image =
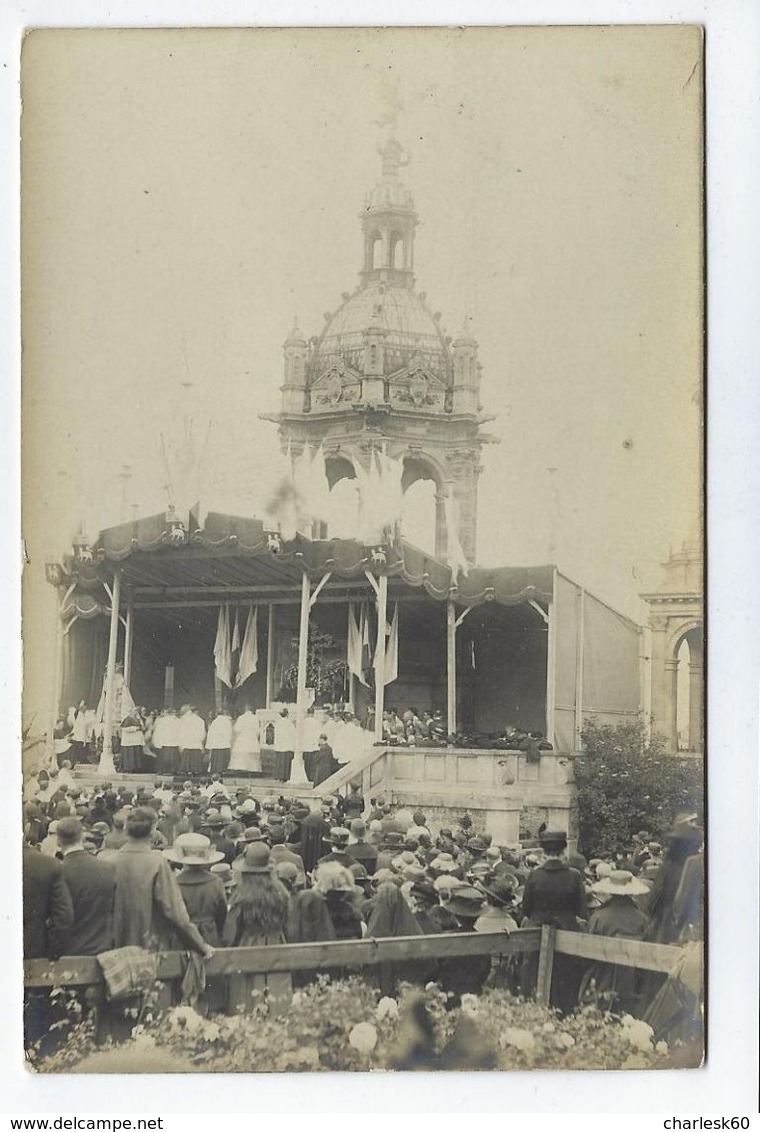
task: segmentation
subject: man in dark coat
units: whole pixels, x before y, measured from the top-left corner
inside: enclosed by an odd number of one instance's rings
[[[24,846],[22,859],[23,881],[23,942],[25,959],[56,958],[64,952],[68,933],[73,923],[73,909],[71,897],[64,879],[61,863],[53,857],[49,857],[28,846]],[[46,988],[27,989],[24,996],[24,1034],[27,1047],[44,1040],[56,1018]]]
[[[579,931],[579,920],[586,921],[588,916],[584,883],[581,874],[567,864],[562,858],[567,846],[567,837],[564,832],[547,830],[540,834],[540,843],[546,857],[543,864],[533,869],[526,880],[522,901],[524,918],[522,926],[550,925],[563,930]],[[574,958],[557,954],[554,960],[551,995],[551,1004],[568,1014],[576,1006],[582,968]],[[535,988],[537,973],[537,955],[527,955],[523,967],[523,993],[531,993]]]
[[[353,859],[362,864],[370,876],[374,873],[377,865],[378,851],[375,846],[366,841],[367,828],[365,823],[361,818],[356,818],[350,824],[350,834],[355,839],[347,844],[347,852]]]
[[[64,879],[61,863],[54,858],[44,856],[36,850],[24,845],[22,862],[23,874],[23,937],[25,958],[55,958],[63,954],[68,934],[74,919],[72,900]]]
[[[63,874],[72,899],[74,919],[66,944],[66,953],[72,955],[95,955],[113,948],[113,908],[116,882],[114,866],[105,860],[100,860],[86,850],[83,840],[83,828],[78,818],[68,817],[59,822],[57,833],[60,849],[63,855]]]
[[[114,943],[116,947],[137,946],[152,950],[171,950],[176,935],[185,947],[207,958],[213,953],[189,918],[179,886],[165,857],[150,846],[156,817],[155,811],[146,807],[139,807],[129,813],[126,824],[127,842],[113,855],[117,886],[114,907]]]

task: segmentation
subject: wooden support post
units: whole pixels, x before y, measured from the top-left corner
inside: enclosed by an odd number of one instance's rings
[[[303,761],[303,727],[305,712],[308,648],[308,635],[310,604],[310,579],[305,569],[302,578],[297,685],[296,716],[296,732],[294,756],[289,781],[289,785],[304,785],[308,784]]]
[[[456,733],[457,727],[457,716],[456,693],[457,683],[456,660],[456,612],[454,602],[450,600],[447,603],[447,734],[452,735]]]
[[[548,1006],[550,1002],[552,976],[556,931],[555,927],[548,925],[541,925],[541,935],[536,992],[536,1001],[542,1005]]]
[[[274,605],[270,603],[268,609],[267,651],[266,664],[266,708],[269,709],[274,697],[274,658],[275,652],[274,648],[275,640],[275,609]]]
[[[112,746],[113,714],[114,710],[114,688],[119,618],[119,604],[121,585],[121,571],[117,569],[115,573],[112,592],[109,645],[106,679],[106,690],[103,731],[103,746],[98,769],[99,774],[103,776],[113,775],[115,771]]]
[[[545,734],[550,743],[556,746],[554,727],[556,687],[556,606],[557,572],[555,567],[553,575],[552,598],[548,608],[547,635],[546,699],[546,719]]]
[[[575,695],[575,731],[574,742],[576,750],[580,750],[582,743],[583,717],[583,678],[585,635],[585,590],[580,588],[578,598],[578,617],[576,643],[576,672]]]
[[[174,666],[170,664],[165,667],[164,676],[164,710],[174,710]]]
[[[54,665],[49,740],[49,755],[52,765],[58,766],[55,751],[55,729],[60,709],[60,705],[63,664],[64,633],[61,618],[62,604],[59,595],[59,590],[57,587],[54,591]]]
[[[133,616],[134,616],[132,595],[130,592],[127,602],[125,633],[124,660],[124,679],[126,687],[130,686],[133,647]]]
[[[384,690],[386,639],[385,632],[387,612],[387,575],[381,574],[378,580],[377,614],[378,624],[377,645],[375,653],[374,671],[375,675],[375,741],[382,741],[383,714],[384,708]]]

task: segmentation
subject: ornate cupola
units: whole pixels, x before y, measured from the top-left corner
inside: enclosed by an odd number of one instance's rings
[[[414,288],[414,237],[418,219],[411,192],[401,183],[400,170],[409,161],[396,137],[390,135],[380,149],[382,172],[360,215],[363,245],[363,264],[357,289],[343,294],[341,306],[327,315],[320,335],[307,341],[296,324],[284,343],[285,370],[280,413],[266,418],[278,422],[283,450],[323,446],[330,486],[360,466],[368,470],[373,450],[404,462],[403,490],[419,480],[431,480],[435,486],[436,555],[444,557],[450,542],[446,533],[452,515],[465,556],[475,561],[477,486],[482,445],[494,439],[483,434],[482,426],[489,419],[480,409],[480,367],[477,344],[468,325],[454,342],[444,333],[440,313],[429,309],[425,294]]]
[[[367,196],[364,210],[359,214],[364,238],[364,267],[361,274],[363,285],[380,282],[412,288],[414,284],[414,233],[418,221],[411,192],[400,182],[399,169],[409,161],[396,137],[390,136],[380,151],[382,160],[380,180]]]

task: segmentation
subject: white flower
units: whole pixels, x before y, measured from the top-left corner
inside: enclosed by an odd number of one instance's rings
[[[349,1034],[349,1042],[352,1047],[362,1054],[367,1055],[372,1052],[376,1045],[378,1036],[375,1027],[370,1023],[362,1022],[355,1025]]]
[[[375,1015],[378,1020],[382,1020],[386,1018],[394,1019],[398,1018],[399,1011],[397,1001],[391,997],[385,996],[380,999],[376,1008]]]
[[[646,1069],[648,1066],[646,1059],[639,1054],[632,1054],[627,1057],[625,1061],[622,1062],[621,1067],[623,1069]]]
[[[624,1034],[627,1039],[635,1048],[645,1052],[651,1051],[652,1047],[653,1030],[649,1025],[640,1020],[634,1019],[626,1015],[623,1019],[623,1028]]]
[[[572,1048],[575,1044],[575,1039],[571,1035],[567,1033],[561,1032],[558,1036],[559,1042],[566,1048]]]
[[[556,1027],[555,1027],[554,1023],[550,1022],[545,1022],[542,1027],[542,1031],[545,1033],[553,1033]]]
[[[461,1009],[466,1013],[474,1014],[478,1012],[479,1004],[479,1000],[477,995],[464,993],[461,997]]]
[[[502,1048],[509,1046],[514,1047],[524,1052],[530,1052],[534,1050],[535,1046],[535,1039],[532,1031],[516,1028],[507,1028],[502,1033],[499,1040]]]
[[[655,1048],[656,1053],[663,1056],[669,1054],[669,1048],[667,1042],[661,1040],[656,1043]]]

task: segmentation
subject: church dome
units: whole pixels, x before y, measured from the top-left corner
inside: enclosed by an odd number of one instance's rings
[[[387,377],[417,359],[449,385],[451,378],[451,359],[448,345],[436,317],[428,308],[422,296],[407,286],[390,285],[379,280],[366,283],[345,300],[329,320],[315,348],[310,367],[310,381],[315,380],[338,362],[361,372],[368,330],[382,336],[384,361],[383,372]]]

